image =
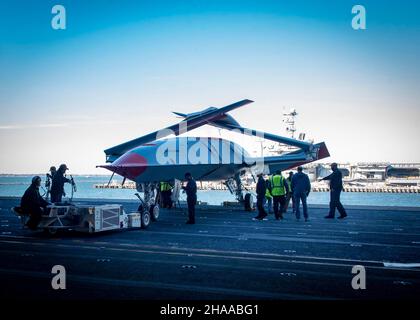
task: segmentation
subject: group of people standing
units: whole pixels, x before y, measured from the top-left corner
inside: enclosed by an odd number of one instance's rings
[[[268,215],[265,209],[270,213],[273,208],[275,220],[283,220],[283,214],[287,211],[291,199],[293,211],[297,220],[300,220],[300,203],[302,203],[303,210],[303,214],[305,221],[309,221],[307,199],[311,191],[311,184],[308,175],[303,172],[303,167],[299,166],[296,174],[289,172],[288,178],[284,178],[280,170],[277,170],[276,173],[267,179],[264,179],[263,173],[259,175],[256,189],[257,197],[257,203],[258,215],[253,219],[262,220]],[[340,194],[343,189],[342,178],[342,174],[336,163],[331,164],[332,174],[322,179],[330,181],[330,209],[328,215],[324,218],[331,219],[335,217],[335,211],[337,207],[340,214],[339,219],[343,219],[347,216],[346,212],[340,201]]]
[[[47,175],[46,185],[47,189],[47,200],[50,194],[52,204],[53,203],[57,203],[62,202],[62,197],[65,196],[65,192],[64,187],[65,183],[69,183],[73,185],[74,181],[66,177],[65,175],[68,168],[66,164],[60,164],[58,171],[55,166],[52,166],[49,173]]]
[[[309,218],[308,214],[307,199],[311,190],[311,186],[309,178],[307,174],[303,173],[303,168],[299,166],[296,174],[289,172],[288,178],[284,178],[279,170],[265,181],[263,174],[259,174],[256,188],[257,196],[257,203],[258,215],[253,219],[262,220],[268,215],[265,209],[265,205],[269,210],[269,214],[273,208],[275,220],[283,220],[283,215],[287,210],[291,199],[292,201],[292,208],[297,220],[300,220],[300,203],[302,203],[303,211],[303,215],[306,222]],[[39,223],[43,212],[49,204],[39,193],[39,189],[41,185],[41,177],[35,176],[32,180],[31,184],[21,199],[21,207],[24,212],[30,213],[29,228],[35,228]],[[347,214],[343,206],[340,201],[340,195],[343,188],[342,179],[342,175],[335,162],[331,165],[332,173],[321,180],[330,180],[330,209],[328,215],[324,218],[331,219],[335,217],[335,211],[337,208],[340,214],[339,219],[345,218]],[[47,176],[47,186],[50,193],[52,203],[58,203],[62,201],[63,194],[65,196],[64,187],[64,183],[74,183],[73,180],[65,177],[65,173],[69,168],[63,163],[57,171],[55,167],[50,167],[50,172]],[[197,201],[197,185],[190,172],[185,175],[186,184],[182,187],[187,195],[188,215],[188,219],[187,224],[195,224],[195,208]],[[160,182],[160,191],[162,195],[163,207],[168,208],[172,208],[172,201],[171,196],[172,186],[167,182]]]

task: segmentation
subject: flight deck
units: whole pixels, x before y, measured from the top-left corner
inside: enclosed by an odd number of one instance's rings
[[[296,221],[291,212],[286,213],[284,221],[277,221],[272,214],[265,221],[253,221],[256,212],[247,212],[239,207],[197,206],[195,225],[186,225],[187,208],[161,209],[159,220],[144,230],[113,231],[90,235],[74,232],[62,232],[54,236],[22,229],[18,219],[9,209],[19,203],[18,198],[0,198],[0,291],[2,297],[21,299],[176,299],[184,300],[207,299],[249,299],[253,300],[318,299],[420,299],[420,208],[362,207],[347,207],[349,217],[343,221],[323,219],[328,210],[324,207],[309,207],[310,222]],[[51,286],[53,265],[63,265],[66,270],[66,290],[53,290]],[[357,264],[366,269],[366,289],[352,289],[352,269]],[[99,205],[121,203],[127,212],[135,211],[138,205],[137,201],[94,200],[75,200],[79,203]]]

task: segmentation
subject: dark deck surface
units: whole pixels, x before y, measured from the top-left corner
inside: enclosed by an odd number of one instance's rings
[[[326,209],[310,208],[310,222],[297,222],[291,213],[287,213],[284,221],[275,221],[271,215],[267,221],[251,221],[255,214],[236,209],[213,207],[197,208],[197,225],[185,225],[186,216],[183,209],[161,210],[161,218],[146,230],[136,230],[101,233],[90,235],[71,233],[61,234],[54,238],[22,229],[17,218],[11,213],[10,208],[19,202],[12,199],[0,199],[0,279],[1,295],[13,298],[62,298],[171,299],[367,299],[386,298],[395,299],[420,298],[420,268],[401,266],[397,268],[385,267],[383,262],[408,263],[420,263],[420,209],[411,210],[348,209],[349,217],[345,221],[323,219]],[[67,290],[53,290],[51,286],[51,268],[55,265],[64,265],[67,272]],[[351,286],[352,275],[351,270],[354,265],[366,266],[366,290],[353,290]],[[123,203],[127,212],[134,211],[137,203]]]

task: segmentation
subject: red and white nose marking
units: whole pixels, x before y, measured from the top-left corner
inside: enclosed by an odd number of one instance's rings
[[[147,168],[147,159],[139,154],[131,152],[132,153],[127,153],[123,155],[115,161],[110,165],[106,166],[106,168],[120,175],[128,178],[133,180],[144,172]]]

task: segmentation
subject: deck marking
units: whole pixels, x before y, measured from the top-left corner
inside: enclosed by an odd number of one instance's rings
[[[412,284],[411,282],[403,281],[394,281],[393,284],[396,285],[404,285],[402,286],[412,285]]]
[[[364,260],[356,260],[332,258],[316,257],[311,257],[315,260],[323,260],[326,262],[314,261],[296,260],[300,256],[289,256],[274,254],[277,257],[257,257],[247,256],[249,257],[240,256],[224,255],[217,252],[212,252],[212,254],[195,253],[194,256],[199,257],[212,258],[223,258],[235,260],[260,261],[263,261],[279,263],[294,263],[308,265],[318,265],[340,267],[340,268],[353,266],[355,262],[363,264],[370,269],[387,269],[383,266],[383,262],[370,261]],[[177,256],[193,256],[191,253],[187,254],[184,252],[157,251],[141,249],[133,249],[111,248],[111,247],[107,249],[111,251],[128,252],[136,252],[150,254],[159,254]],[[82,246],[78,246],[76,247],[87,249],[94,250],[98,249],[96,247]],[[420,270],[414,268],[410,270],[412,272],[419,272]],[[39,243],[29,243],[32,245],[43,245]],[[67,245],[68,248],[74,248],[77,246]],[[252,253],[252,255],[256,256],[260,255],[257,253]],[[409,269],[403,268],[398,270],[408,270]],[[366,263],[370,263],[375,265],[366,265]],[[341,261],[347,263],[337,263]],[[395,268],[396,271],[399,268]]]
[[[318,297],[308,294],[296,294],[269,292],[256,290],[238,289],[226,287],[214,287],[186,284],[173,284],[164,282],[133,280],[104,278],[105,277],[96,277],[77,275],[68,275],[68,278],[73,282],[77,282],[83,284],[83,285],[87,283],[99,285],[111,285],[119,288],[122,286],[140,288],[152,288],[182,291],[204,293],[221,294],[234,296],[249,297],[252,299],[258,298],[271,299],[315,299]],[[4,269],[1,267],[0,272],[5,274],[30,277],[35,277],[45,279],[50,279],[50,274],[46,273],[32,271]]]
[[[397,268],[420,268],[420,263],[398,263],[384,262],[384,267]]]
[[[309,256],[302,255],[298,256],[294,255],[293,256],[274,253],[262,253],[258,252],[236,251],[193,248],[177,248],[176,251],[166,251],[168,248],[164,246],[150,245],[139,245],[132,245],[140,249],[129,249],[110,247],[106,248],[107,250],[139,252],[146,253],[158,253],[174,255],[184,255],[187,253],[193,256],[190,252],[195,251],[194,254],[198,256],[199,255],[210,257],[214,254],[214,257],[243,258],[241,257],[235,257],[231,254],[250,256],[250,259],[259,260],[255,257],[263,257],[262,261],[267,258],[281,258],[305,259],[325,261],[338,261],[352,264],[357,263],[361,264],[368,263],[380,265],[382,269],[384,261],[368,260],[362,260],[341,258]],[[93,250],[99,250],[99,248],[92,246],[84,246],[68,244],[55,244],[51,246],[57,246],[71,248],[83,248]],[[0,242],[9,243],[13,243],[38,246],[44,245],[48,243],[33,242],[27,243],[8,240],[0,240]],[[276,260],[280,262],[284,260]],[[299,263],[303,261],[295,261]],[[345,264],[340,264],[338,265],[342,266]],[[152,251],[154,250],[161,250],[159,251]],[[268,260],[277,261],[273,259]],[[248,257],[242,257],[245,259]]]

